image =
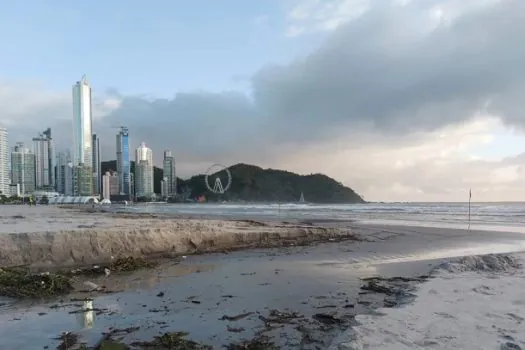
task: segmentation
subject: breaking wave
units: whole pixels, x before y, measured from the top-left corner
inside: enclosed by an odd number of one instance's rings
[[[432,278],[420,285],[416,293],[417,297],[413,303],[398,308],[383,308],[372,314],[355,316],[358,324],[333,342],[330,349],[362,350],[366,349],[383,350],[446,349],[525,349],[525,293],[525,272],[522,265],[525,253],[518,256],[498,255],[470,256],[442,264],[431,271]]]

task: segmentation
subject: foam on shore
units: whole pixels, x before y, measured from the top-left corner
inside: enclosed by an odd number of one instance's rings
[[[525,320],[525,272],[516,258],[506,255],[469,256],[455,262],[446,262],[431,274],[436,277],[421,285],[414,303],[403,307],[388,309],[380,309],[378,314],[357,316],[358,326],[347,332],[334,342],[331,349],[359,350],[364,349],[394,349],[398,350],[429,349],[518,349],[525,347],[525,337],[523,332]],[[525,257],[522,253],[521,260]]]
[[[107,262],[118,255],[141,256],[168,254],[185,254],[197,252],[211,252],[254,247],[279,245],[288,240],[303,243],[339,238],[351,238],[349,229],[344,229],[247,221],[158,218],[137,215],[119,216],[101,213],[86,213],[50,207],[5,206],[2,210],[0,242],[0,266],[28,265],[37,268],[74,266]],[[27,233],[20,230],[25,224]],[[9,213],[4,208],[10,208]]]

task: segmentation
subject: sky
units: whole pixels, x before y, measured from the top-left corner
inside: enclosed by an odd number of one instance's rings
[[[153,151],[156,164],[160,166],[163,149],[171,149],[176,157],[179,176],[186,177],[205,171],[212,163],[231,165],[241,162],[306,174],[323,173],[354,189],[368,201],[466,201],[471,187],[474,201],[525,201],[525,65],[525,49],[519,36],[525,32],[525,2],[521,0],[231,0],[153,1],[116,0],[101,4],[60,0],[45,2],[33,1],[0,3],[0,127],[8,128],[10,145],[26,141],[51,126],[58,151],[72,147],[72,85],[86,73],[93,90],[93,131],[100,135],[103,160],[115,159],[115,125],[128,125],[133,149],[144,141]]]

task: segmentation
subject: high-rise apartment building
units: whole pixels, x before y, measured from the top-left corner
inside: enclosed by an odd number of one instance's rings
[[[93,193],[93,155],[92,132],[92,113],[91,88],[84,74],[81,80],[76,82],[72,89],[73,103],[73,157],[72,157],[75,175],[76,184],[74,187],[75,195],[84,196],[91,196]]]
[[[115,195],[119,195],[119,178],[118,173],[109,171],[107,171],[103,177],[103,190],[102,194],[104,199],[110,199],[111,196]]]
[[[93,155],[93,160],[92,164],[93,172],[93,193],[98,195],[102,194],[102,188],[101,184],[102,180],[101,168],[100,147],[99,137],[95,134],[92,135]]]
[[[131,171],[130,158],[129,139],[129,135],[127,127],[122,126],[119,132],[116,137],[116,154],[117,172],[119,176],[119,193],[122,195],[131,195]]]
[[[164,199],[165,198],[169,197],[168,188],[168,181],[167,177],[163,177],[163,178],[161,181],[161,195]]]
[[[74,176],[73,169],[73,165],[71,161],[71,157],[69,152],[59,152],[57,156],[56,169],[56,191],[61,194],[70,196],[74,194],[73,187]]]
[[[33,150],[35,157],[36,189],[43,190],[54,190],[55,184],[55,163],[54,146],[50,127],[43,132],[39,134],[39,136],[32,139],[33,143]]]
[[[165,181],[164,186],[165,187],[163,196],[169,197],[177,195],[177,180],[176,175],[175,160],[170,150],[164,150],[163,167],[163,181]]]
[[[135,193],[136,197],[142,197],[151,196],[154,194],[153,173],[153,159],[152,150],[146,146],[143,141],[140,146],[136,150],[135,177]]]
[[[9,180],[9,166],[8,161],[9,163],[8,154],[8,134],[6,128],[0,128],[0,194],[4,195],[9,196],[10,191]]]
[[[17,143],[12,152],[11,153],[11,185],[19,185],[19,189],[22,196],[33,193],[36,188],[36,161],[35,154],[22,143]]]

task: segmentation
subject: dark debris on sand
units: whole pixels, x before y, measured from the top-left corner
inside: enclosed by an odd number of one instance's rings
[[[69,278],[60,274],[48,273],[40,273],[38,274],[32,273],[26,268],[19,267],[17,268],[0,268],[0,296],[22,299],[36,299],[57,296],[66,294],[72,291],[73,287]]]
[[[112,273],[124,273],[157,266],[158,262],[136,257],[124,256],[116,259],[106,266],[95,266],[83,269],[77,269],[70,271],[47,272],[37,273],[26,267],[8,267],[0,268],[0,296],[9,297],[19,299],[37,299],[53,297],[68,294],[74,290],[71,277],[76,276],[96,276],[106,274],[106,268]]]
[[[212,349],[212,347],[207,345],[203,345],[194,341],[186,339],[188,333],[184,332],[167,332],[160,336],[156,336],[152,341],[146,342],[145,341],[132,343],[133,346],[138,346],[142,349],[169,350],[175,349],[180,350],[203,350]]]
[[[78,344],[79,337],[77,334],[70,332],[64,332],[66,333],[62,333],[59,337],[55,338],[56,340],[60,340],[60,344],[57,346],[57,350],[64,350],[81,349],[85,349],[85,346],[82,344]]]
[[[116,273],[131,272],[136,271],[141,269],[152,268],[156,267],[159,263],[157,261],[147,260],[141,257],[123,256],[113,260],[109,265],[95,265],[91,267],[87,268],[83,268],[75,269],[65,274],[69,275],[92,276],[104,275],[107,269],[112,273]]]
[[[244,341],[237,343],[233,343],[224,347],[228,350],[275,350],[280,349],[275,344],[271,342],[265,337],[258,337],[253,339]]]
[[[384,294],[383,303],[380,307],[394,307],[408,303],[415,298],[414,292],[418,283],[424,282],[430,278],[429,276],[420,276],[415,278],[401,277],[383,278],[379,277],[365,278],[361,280],[365,283],[360,287],[363,292],[359,293],[360,299],[365,298],[367,294]],[[358,304],[372,304],[372,302],[364,300],[358,300]]]

